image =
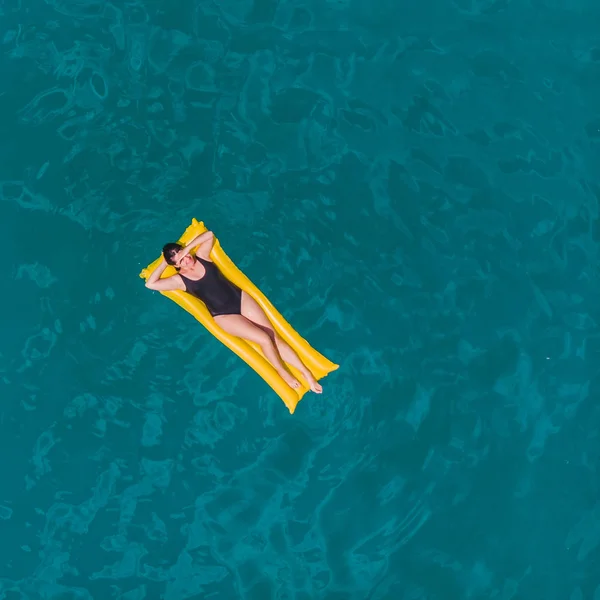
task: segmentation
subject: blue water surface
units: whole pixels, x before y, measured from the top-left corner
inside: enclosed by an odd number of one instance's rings
[[[285,600],[600,600],[600,379],[600,287],[598,283],[600,124],[600,5],[597,1],[513,0],[204,0],[107,2],[102,0],[5,0],[1,5],[0,229],[4,270],[0,347],[0,478],[0,600],[197,600],[203,599]],[[306,395],[292,416],[265,381],[171,301],[146,289],[137,274],[196,217],[206,222],[227,252],[305,338],[341,368],[324,379],[324,395]]]

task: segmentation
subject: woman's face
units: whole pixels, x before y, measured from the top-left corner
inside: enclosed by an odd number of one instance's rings
[[[175,261],[175,266],[180,269],[183,268],[188,268],[192,267],[195,261],[191,255],[187,254],[180,259],[180,253],[174,257]]]

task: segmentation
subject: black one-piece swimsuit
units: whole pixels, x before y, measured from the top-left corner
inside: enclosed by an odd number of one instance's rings
[[[241,290],[224,276],[212,261],[208,261],[196,256],[195,258],[201,262],[205,269],[205,274],[200,280],[192,280],[180,274],[186,288],[186,291],[204,302],[210,313],[213,317],[232,314],[241,314]]]

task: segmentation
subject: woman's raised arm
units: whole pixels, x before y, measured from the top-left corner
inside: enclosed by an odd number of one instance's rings
[[[195,247],[197,246],[196,255],[202,258],[208,259],[214,244],[214,235],[212,231],[206,231],[197,236],[183,249],[183,253],[187,254]]]
[[[167,266],[167,262],[163,258],[158,266],[151,274],[145,284],[146,287],[153,290],[162,291],[184,290],[185,287],[180,277],[176,275],[163,279],[159,279]]]

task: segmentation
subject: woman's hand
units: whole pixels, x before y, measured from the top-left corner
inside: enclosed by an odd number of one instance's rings
[[[210,260],[210,253],[214,245],[215,241],[214,235],[212,231],[208,230],[196,237],[187,247],[191,249],[197,246],[195,254],[198,256],[207,260]]]
[[[183,258],[189,254],[192,248],[188,246],[186,246],[175,255],[175,260],[176,264],[179,264]]]

